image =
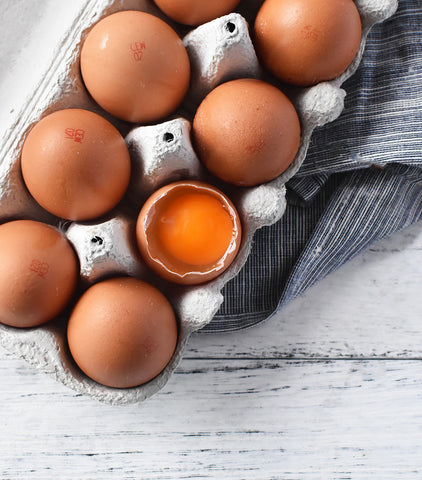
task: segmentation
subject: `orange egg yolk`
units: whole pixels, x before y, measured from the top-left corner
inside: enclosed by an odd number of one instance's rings
[[[196,266],[205,265],[217,262],[222,258],[229,247],[233,236],[233,221],[229,212],[218,199],[209,195],[198,193],[188,193],[175,198],[162,212],[158,226],[158,235],[163,246],[172,256],[184,263]]]

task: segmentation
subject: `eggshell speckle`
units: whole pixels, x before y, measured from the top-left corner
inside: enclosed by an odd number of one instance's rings
[[[97,283],[86,291],[78,301],[70,317],[67,334],[70,351],[74,359],[83,372],[98,383],[115,388],[129,388],[148,382],[162,371],[170,360],[176,347],[178,332],[176,317],[170,304],[161,292],[151,285],[135,278],[123,277],[110,279]]]
[[[190,65],[188,55],[182,41],[174,30],[162,20],[147,13],[136,11],[123,11],[106,17],[96,24],[89,33],[82,47],[80,60],[82,77],[88,90],[96,102],[108,112],[121,119],[131,122],[148,123],[162,118],[170,114],[179,106],[187,91],[190,79]]]
[[[45,117],[31,130],[24,143],[21,159],[21,169],[26,186],[37,202],[48,211],[56,216],[71,220],[85,220],[98,217],[112,209],[122,198],[129,184],[131,168],[129,151],[123,138],[115,127],[102,117],[89,111],[78,109],[67,109],[55,112]]]
[[[203,163],[214,175],[227,182],[241,186],[252,186],[272,180],[284,172],[293,160],[299,148],[301,132],[299,118],[292,103],[279,89],[263,81],[251,79],[240,79],[231,81],[221,85],[208,94],[197,110],[193,124],[193,137],[195,146],[200,159]]]
[[[59,231],[48,225],[39,222],[28,220],[19,220],[6,223],[0,226],[0,322],[14,327],[34,327],[50,321],[62,311],[71,299],[76,286],[78,275],[78,263],[74,252],[67,240]]]
[[[255,35],[259,57],[270,72],[280,79],[288,83],[302,86],[311,85],[336,78],[345,71],[356,55],[360,45],[362,29],[360,15],[353,0],[266,0],[258,13],[255,22]]]

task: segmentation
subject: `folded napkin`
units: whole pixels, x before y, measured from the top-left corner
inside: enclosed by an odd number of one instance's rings
[[[336,121],[315,131],[307,157],[301,169],[288,184],[288,206],[284,217],[273,226],[261,229],[255,236],[253,249],[246,265],[237,277],[227,284],[223,292],[225,301],[212,322],[205,327],[203,331],[221,332],[245,328],[265,319],[316,282],[339,267],[371,244],[419,220],[422,215],[422,8],[420,0],[401,0],[397,12],[390,20],[375,26],[369,36],[365,52],[359,69],[342,87],[347,93],[344,112]]]

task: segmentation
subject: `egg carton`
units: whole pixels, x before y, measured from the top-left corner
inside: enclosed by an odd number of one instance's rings
[[[302,136],[299,152],[291,165],[281,176],[270,182],[253,188],[242,188],[226,185],[213,179],[202,167],[191,145],[190,136],[191,122],[196,108],[209,91],[224,81],[245,77],[267,79],[259,64],[249,32],[249,27],[262,1],[244,0],[237,11],[191,30],[171,22],[149,0],[88,0],[75,22],[63,36],[53,63],[35,89],[34,94],[22,107],[3,139],[0,149],[0,221],[27,218],[43,221],[58,227],[66,234],[78,254],[81,270],[81,284],[85,286],[107,276],[118,274],[137,276],[158,286],[172,303],[179,320],[179,339],[173,358],[162,373],[146,384],[130,389],[109,388],[98,384],[84,375],[71,358],[66,340],[66,326],[70,308],[58,318],[38,328],[18,329],[0,324],[0,342],[5,348],[74,390],[109,404],[129,404],[143,401],[163,387],[180,361],[190,335],[211,321],[223,301],[221,291],[224,285],[240,271],[250,252],[254,233],[257,229],[278,222],[285,210],[285,183],[297,172],[304,160],[313,130],[337,118],[343,109],[345,93],[339,86],[354,73],[360,63],[368,33],[373,25],[390,17],[397,9],[397,0],[355,0],[362,19],[363,28],[360,49],[354,61],[338,79],[306,88],[284,90],[295,104],[301,122]],[[69,223],[52,216],[40,208],[25,189],[20,172],[20,152],[27,133],[38,120],[49,113],[64,108],[84,108],[103,115],[117,127],[125,137],[131,153],[133,172],[130,188],[123,202],[110,214],[94,223]],[[154,14],[167,21],[182,37],[191,61],[192,71],[192,86],[182,106],[165,122],[150,126],[129,125],[110,116],[94,103],[84,87],[79,70],[79,52],[89,30],[100,18],[121,10],[139,10]],[[134,230],[136,216],[134,206],[139,210],[143,202],[154,190],[171,181],[190,178],[212,182],[230,197],[240,213],[243,230],[243,238],[239,253],[232,265],[218,278],[206,284],[197,286],[183,286],[171,284],[155,276],[143,263],[136,248]]]

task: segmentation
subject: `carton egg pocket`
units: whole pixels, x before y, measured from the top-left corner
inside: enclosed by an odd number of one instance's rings
[[[248,26],[252,24],[259,2],[245,0],[238,6],[238,13],[231,13],[195,28],[190,28],[170,22],[151,1],[117,0],[92,0],[83,7],[78,18],[64,35],[53,63],[36,87],[34,96],[23,105],[15,122],[1,144],[0,185],[0,214],[2,221],[24,218],[47,222],[64,232],[79,257],[80,271],[80,294],[90,285],[106,278],[124,275],[137,277],[158,287],[169,300],[177,316],[178,326],[177,342],[173,355],[163,371],[143,385],[127,388],[115,388],[102,385],[85,375],[72,359],[66,340],[67,323],[71,312],[70,307],[53,321],[39,327],[21,330],[0,323],[0,341],[5,348],[74,390],[108,404],[129,404],[143,401],[163,387],[182,358],[190,334],[210,322],[223,301],[221,290],[228,281],[235,277],[247,260],[255,230],[280,220],[285,210],[285,183],[297,172],[304,160],[313,130],[338,117],[342,111],[345,93],[340,85],[355,72],[362,56],[368,32],[374,24],[391,16],[397,7],[396,0],[359,0],[355,2],[362,20],[362,36],[358,53],[348,68],[336,79],[305,88],[288,88],[272,78],[260,67]],[[171,115],[149,125],[132,124],[106,113],[93,99],[83,83],[79,66],[80,52],[85,39],[99,19],[123,10],[137,10],[156,15],[170,23],[182,39],[189,56],[191,68],[191,85],[183,101]],[[29,193],[22,179],[20,161],[23,143],[34,124],[51,113],[68,108],[83,109],[99,114],[113,124],[125,139],[130,153],[132,172],[128,190],[120,202],[108,214],[88,220],[66,221],[44,210]],[[223,82],[246,77],[269,81],[286,93],[298,113],[301,129],[300,144],[296,156],[284,172],[275,179],[261,185],[246,188],[228,184],[211,175],[200,162],[191,142],[192,123],[197,107],[210,91]],[[242,237],[237,254],[228,268],[219,276],[201,285],[178,285],[160,277],[146,265],[136,247],[135,231],[136,217],[147,198],[164,185],[183,180],[198,181],[214,185],[230,199],[237,211],[242,225]]]

